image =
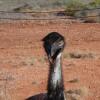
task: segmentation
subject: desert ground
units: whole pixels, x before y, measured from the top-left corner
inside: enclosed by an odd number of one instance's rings
[[[66,41],[66,46],[63,53],[62,62],[64,81],[65,90],[67,91],[70,90],[81,89],[85,90],[85,94],[82,100],[100,100],[100,24],[96,23],[78,23],[80,22],[74,23],[68,23],[65,21],[60,22],[60,21],[54,22],[56,21],[45,22],[47,21],[35,21],[37,22],[31,21],[10,21],[8,22],[0,22],[0,100],[25,100],[30,97],[40,93],[44,93],[47,92],[47,82],[48,78],[49,66],[47,56],[43,47],[42,37],[43,38],[44,37],[51,32],[55,31],[58,32],[64,36]]]

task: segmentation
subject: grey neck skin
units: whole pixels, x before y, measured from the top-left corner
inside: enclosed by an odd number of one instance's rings
[[[50,70],[48,84],[48,91],[47,95],[48,99],[46,100],[65,100],[64,97],[64,90],[63,79],[62,74],[61,59],[61,53],[59,53],[53,63],[54,64],[51,64],[50,68],[51,66]]]

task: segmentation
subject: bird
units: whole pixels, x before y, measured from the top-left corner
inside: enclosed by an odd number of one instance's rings
[[[46,51],[50,65],[49,75],[47,89],[47,100],[67,100],[65,99],[64,88],[63,79],[62,70],[62,66],[61,61],[62,53],[64,49],[65,45],[65,41],[64,37],[57,32],[53,32],[47,35],[47,36],[43,38],[45,51]]]
[[[79,90],[69,91],[65,91],[64,84],[62,69],[62,54],[66,44],[65,41],[64,35],[63,37],[60,33],[56,32],[52,32],[50,33],[41,40],[45,43],[43,45],[48,58],[50,68],[49,69],[48,81],[47,88],[47,93],[42,93],[31,97],[25,100],[81,100],[83,99],[78,99],[80,98],[76,96],[77,95],[79,96],[80,95],[78,92],[78,95],[76,92]],[[76,93],[77,94],[76,95],[74,94]]]

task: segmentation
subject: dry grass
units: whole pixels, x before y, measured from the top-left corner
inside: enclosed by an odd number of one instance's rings
[[[73,79],[67,82],[71,83],[75,83],[79,82],[79,79],[75,78],[76,79]]]
[[[85,100],[85,96],[89,95],[88,94],[88,89],[85,87],[81,87],[81,88],[73,90],[69,90],[65,92],[65,94],[68,100]]]
[[[78,52],[73,51],[75,52],[70,52],[66,54],[64,54],[64,58],[77,59],[88,59],[86,58],[91,59],[99,59],[100,58],[100,54],[98,54],[94,52],[88,52],[76,51]]]

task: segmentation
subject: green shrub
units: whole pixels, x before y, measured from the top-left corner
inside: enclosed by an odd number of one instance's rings
[[[91,2],[87,5],[87,6],[91,8],[100,7],[100,0],[95,0]]]
[[[66,5],[66,10],[65,10],[67,15],[72,16],[74,16],[78,9],[81,10],[85,9],[86,7],[85,3],[84,5],[80,0],[71,0],[67,2]]]

